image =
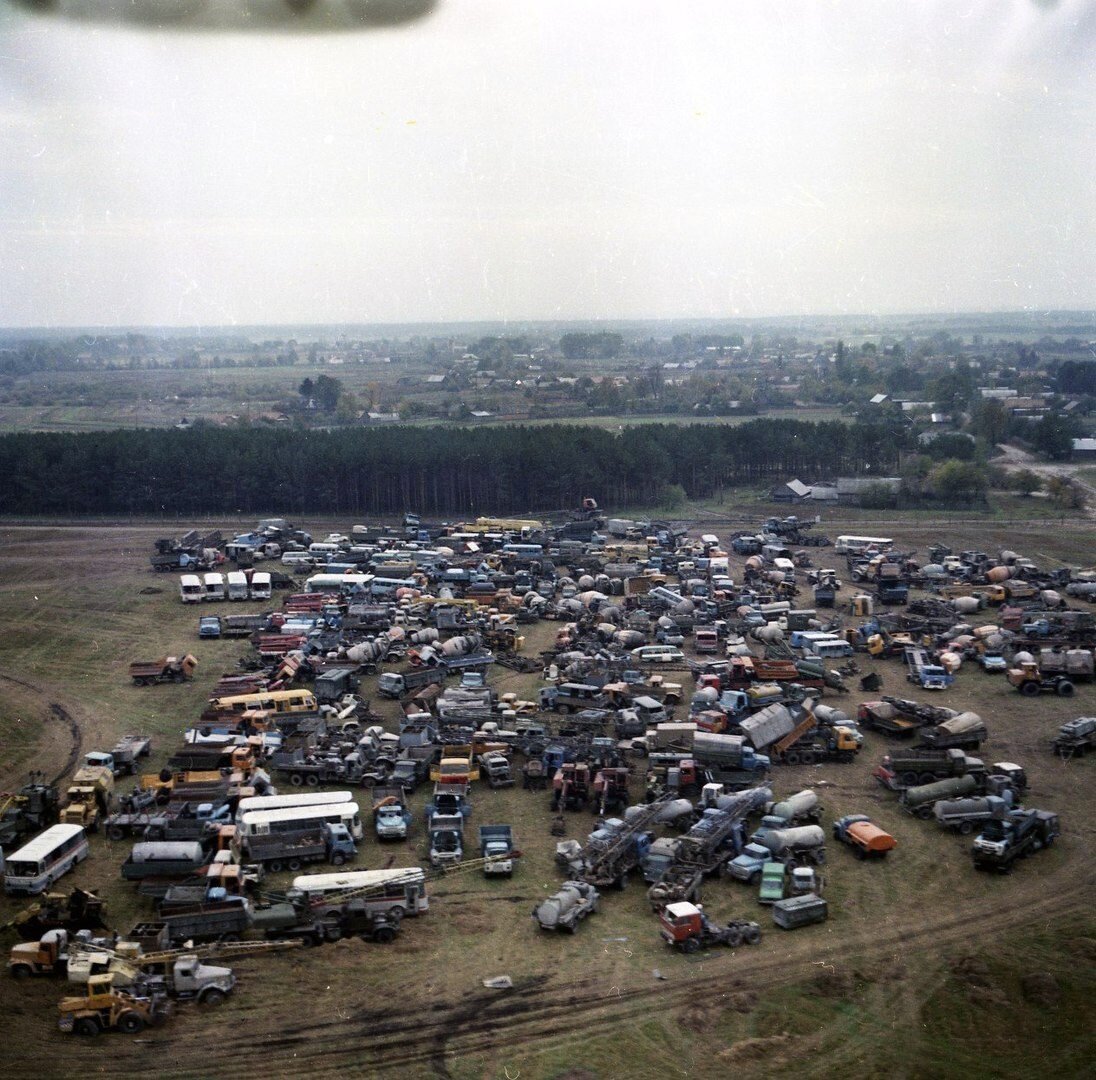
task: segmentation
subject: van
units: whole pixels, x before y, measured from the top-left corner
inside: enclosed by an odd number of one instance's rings
[[[326,561],[329,556],[336,555],[340,552],[339,544],[326,542],[317,542],[310,545],[307,552],[314,558],[319,560]]]
[[[683,663],[685,659],[683,652],[675,646],[661,645],[649,645],[636,648],[631,653],[632,658],[640,663]]]
[[[201,580],[197,575],[190,574],[180,576],[180,598],[183,603],[199,603],[203,598],[205,591]]]
[[[241,571],[230,571],[227,576],[227,593],[229,601],[239,601],[248,599],[249,592],[247,578],[245,574]]]
[[[315,558],[307,551],[287,551],[282,554],[281,559],[282,564],[288,566],[298,566],[306,565],[310,567],[316,562]]]
[[[204,575],[204,594],[203,599],[210,601],[220,601],[225,599],[226,593],[224,576],[219,573],[212,572]]]
[[[272,590],[271,575],[267,572],[257,572],[252,575],[250,586],[250,593],[251,599],[258,600],[267,600],[271,598]]]

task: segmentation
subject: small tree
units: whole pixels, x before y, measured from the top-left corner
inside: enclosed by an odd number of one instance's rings
[[[1041,490],[1043,486],[1043,482],[1040,476],[1028,469],[1022,469],[1010,475],[1010,488],[1025,498],[1035,492]]]

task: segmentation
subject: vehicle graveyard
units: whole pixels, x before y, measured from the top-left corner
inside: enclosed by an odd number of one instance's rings
[[[750,1006],[717,1036],[723,1045],[785,1033],[748,1018],[824,971],[879,970],[912,942],[928,966],[974,953],[985,935],[1025,935],[1034,911],[1092,933],[1089,764],[1096,624],[1087,598],[1049,606],[1081,574],[1059,558],[1033,568],[1012,553],[949,552],[927,528],[905,550],[836,555],[820,526],[793,526],[721,534],[716,545],[680,522],[635,522],[624,545],[590,501],[556,521],[484,519],[443,528],[423,523],[342,527],[319,565],[282,564],[281,587],[246,616],[249,637],[202,633],[192,604],[229,603],[226,591],[176,591],[167,560],[182,547],[143,528],[104,582],[120,625],[92,661],[44,656],[87,625],[44,624],[3,663],[2,678],[26,710],[51,719],[4,776],[5,947],[11,948],[6,996],[21,1003],[19,1024],[73,1067],[137,1067],[150,1047],[207,1076],[254,1039],[278,1041],[271,1072],[513,1076],[522,1058],[514,1040],[536,1043],[541,1075],[562,1075],[566,1040],[640,1029],[647,1013],[667,1007],[680,1019],[715,992],[745,995]],[[175,685],[143,692],[133,656],[186,656],[188,677],[146,675]],[[275,518],[246,534],[281,552],[309,551],[309,534]],[[26,853],[56,822],[77,827],[87,857]],[[201,535],[202,565],[227,571],[228,530]],[[832,607],[816,606],[808,564],[834,564]],[[804,546],[790,571],[762,551]],[[960,567],[950,579],[920,572],[947,559]],[[1004,656],[1005,679],[980,659]]]

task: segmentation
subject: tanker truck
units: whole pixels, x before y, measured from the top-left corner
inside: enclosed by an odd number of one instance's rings
[[[779,802],[770,802],[765,809],[766,816],[778,818],[787,826],[795,826],[808,823],[817,824],[822,815],[822,808],[816,793],[811,789],[805,789]]]
[[[969,835],[986,822],[993,820],[1003,820],[1013,805],[1013,797],[1011,791],[1007,791],[1000,796],[993,795],[936,801],[932,811],[938,823],[963,835]]]
[[[576,932],[578,923],[588,915],[597,913],[600,895],[593,886],[583,881],[566,881],[556,893],[548,897],[533,909],[532,916],[542,930]]]
[[[807,865],[812,864],[821,865],[825,860],[825,837],[821,826],[811,825],[784,829],[779,819],[765,818],[762,822],[761,828],[755,832],[741,854],[727,864],[728,873],[736,879],[755,885],[760,880],[765,863],[771,861]]]

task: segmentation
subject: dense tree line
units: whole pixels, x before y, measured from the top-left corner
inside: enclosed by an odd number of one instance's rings
[[[615,432],[584,426],[386,429],[326,431],[196,427],[187,431],[143,429],[81,434],[12,434],[0,436],[0,513],[49,515],[248,512],[390,514],[412,508],[427,514],[446,515],[573,506],[590,494],[607,506],[654,504],[675,484],[693,498],[706,498],[731,485],[776,483],[797,476],[811,479],[867,471],[885,476],[895,471],[900,440],[884,425],[761,420],[738,426],[642,424]]]

